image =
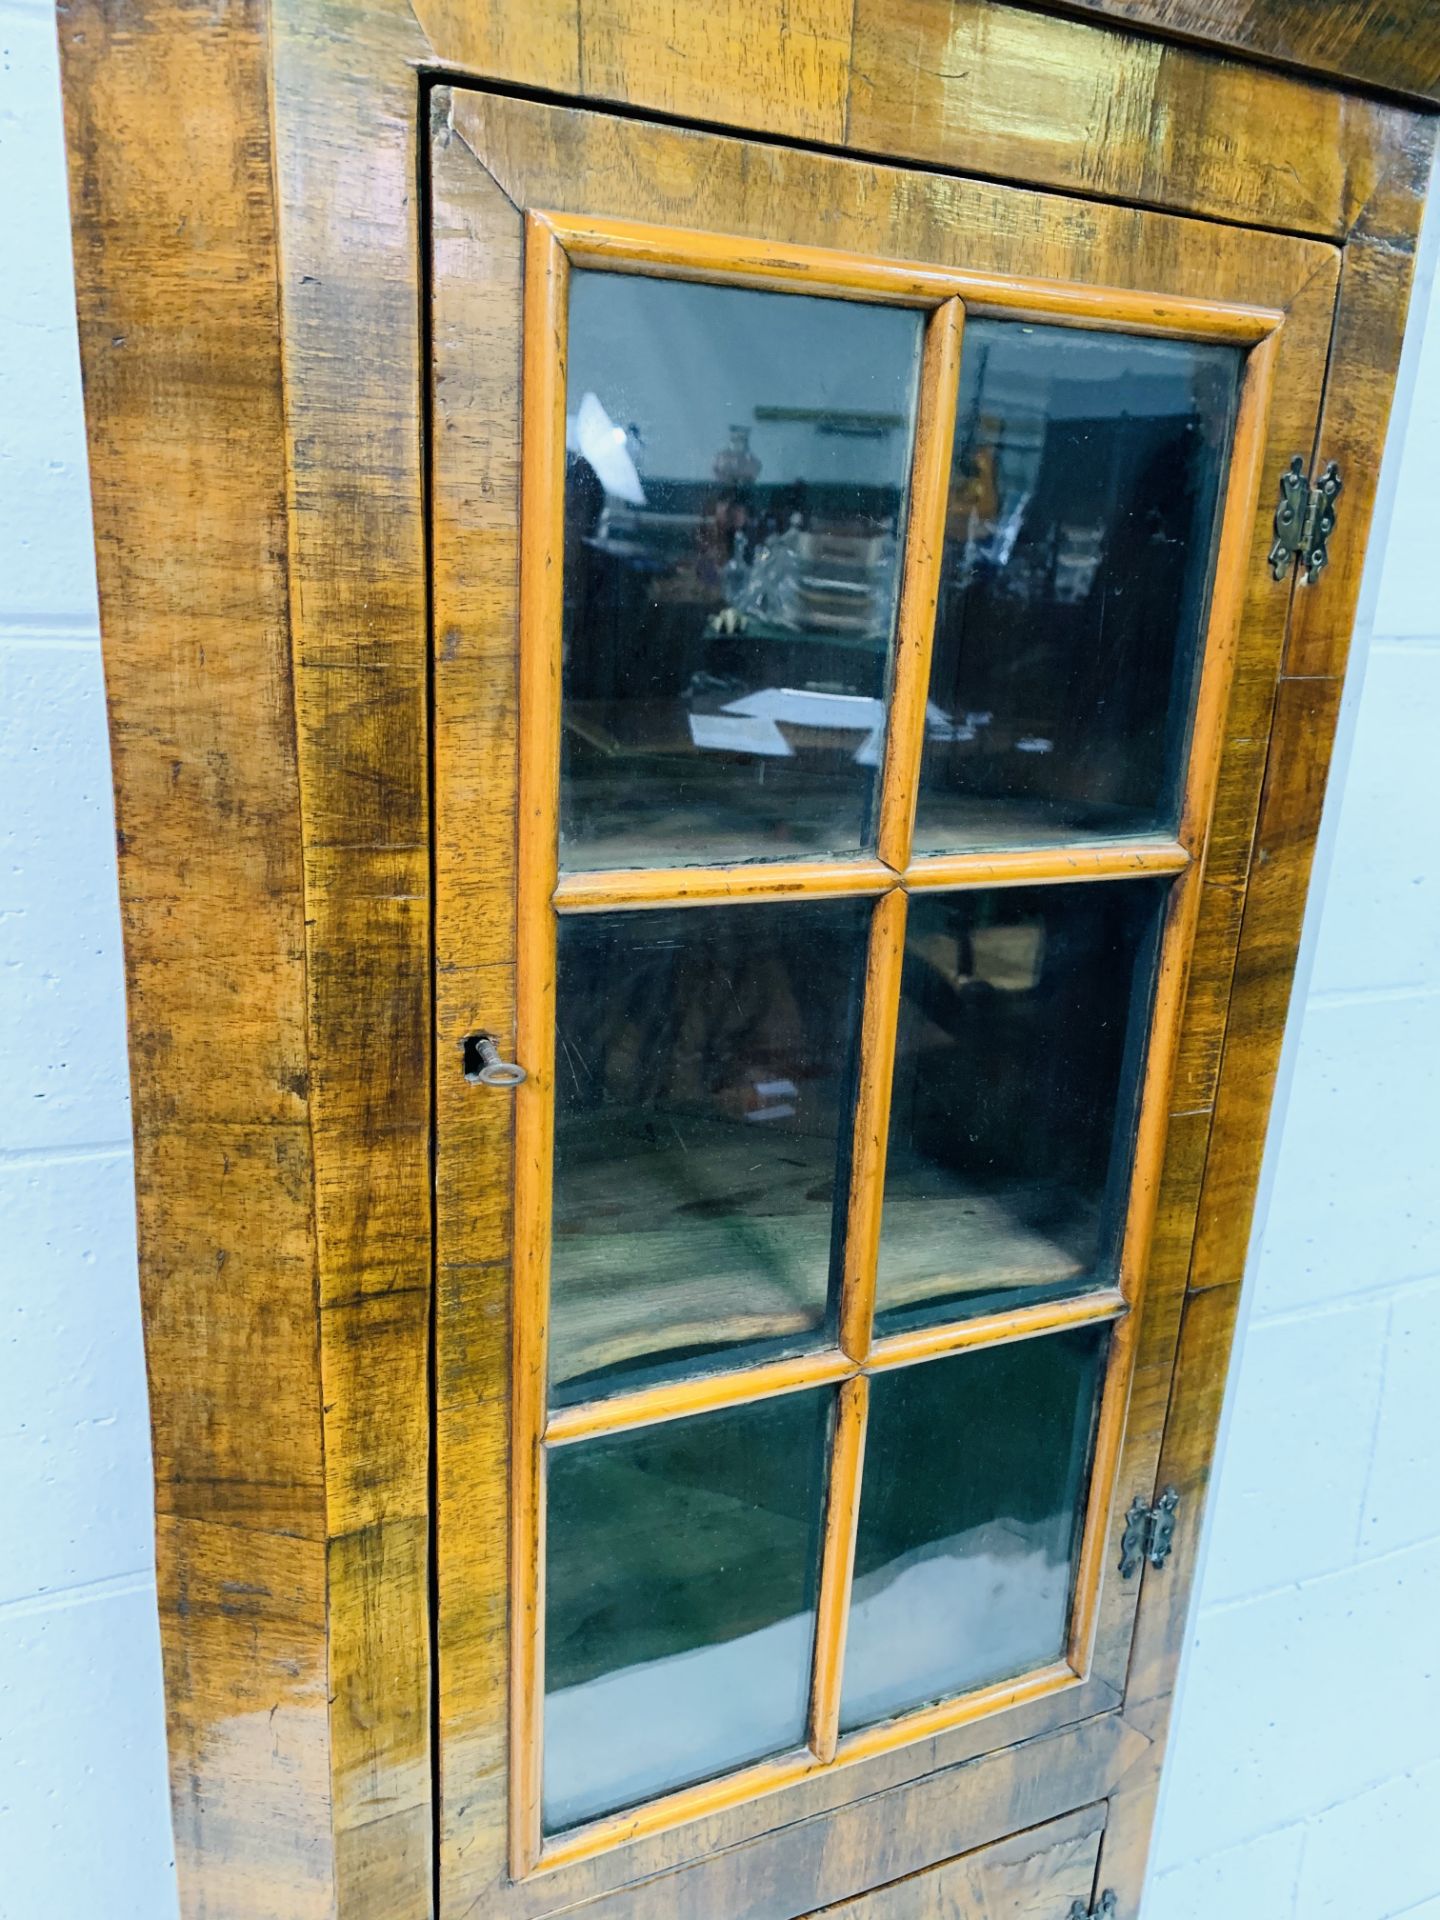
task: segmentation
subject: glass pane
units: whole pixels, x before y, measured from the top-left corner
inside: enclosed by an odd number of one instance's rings
[[[1036,844],[1170,827],[1174,822],[1238,384],[1238,349],[977,319],[966,331],[915,840],[916,851]]]
[[[860,850],[866,845],[881,741],[913,428],[922,316],[911,311],[813,297],[585,271],[572,276],[569,314],[561,840],[565,868],[706,863]]]
[[[544,1825],[551,1832],[804,1743],[831,1391],[812,1391],[574,1445],[551,1453],[548,1465],[546,1692],[544,1727]]]
[[[840,1718],[846,1730],[1057,1661],[1064,1653],[1107,1329],[1088,1328],[973,1352],[873,1376]]]
[[[838,1156],[848,1136],[852,1059],[870,902],[845,900],[563,916],[559,928],[556,1125],[551,1306],[551,1395],[559,1405],[709,1364],[799,1350],[822,1337],[827,1323]]]
[[[877,1331],[882,1333],[1110,1284],[1115,1278],[1161,912],[1169,882],[1145,880],[912,895],[904,959],[877,1286]]]

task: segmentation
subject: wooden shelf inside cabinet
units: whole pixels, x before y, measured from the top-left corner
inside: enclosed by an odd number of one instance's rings
[[[904,1917],[945,1901],[1135,1911],[1259,1161],[1433,144],[1434,32],[1418,3],[1309,49],[1282,9],[814,1],[803,42],[759,0],[668,8],[413,0],[279,0],[214,21],[170,0],[143,0],[123,32],[100,0],[60,15],[123,903],[162,1633],[182,1911],[254,1920]]]

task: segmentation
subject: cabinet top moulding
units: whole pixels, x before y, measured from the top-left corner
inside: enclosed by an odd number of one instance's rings
[[[1440,11],[1429,5],[1390,5],[1387,0],[1318,0],[1312,5],[1296,5],[1293,0],[1052,0],[1058,10],[1211,45],[1356,84],[1406,94],[1427,101],[1440,101]]]

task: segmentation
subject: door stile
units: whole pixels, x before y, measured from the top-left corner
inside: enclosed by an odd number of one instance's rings
[[[1138,1343],[1139,1318],[1164,1165],[1172,1094],[1212,816],[1266,449],[1271,399],[1282,321],[1249,350],[1243,371],[1220,519],[1215,566],[1181,805],[1179,839],[1190,860],[1173,885],[1162,933],[1134,1144],[1129,1198],[1121,1246],[1119,1284],[1128,1306],[1112,1337],[1098,1420],[1093,1473],[1082,1540],[1070,1641],[1070,1662],[1080,1676],[1089,1672],[1099,1620],[1100,1596]]]

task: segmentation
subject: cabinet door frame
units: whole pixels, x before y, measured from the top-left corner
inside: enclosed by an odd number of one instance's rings
[[[1205,1064],[1234,951],[1228,840],[1217,872],[1212,845],[1254,806],[1253,732],[1284,646],[1291,590],[1263,566],[1271,535],[1268,477],[1314,439],[1340,259],[1329,246],[780,149],[753,141],[456,88],[437,93],[432,167],[433,529],[437,1036],[437,1486],[442,1884],[459,1906],[484,1894],[500,1913],[538,1915],[595,1899],[597,1913],[648,1915],[656,1875],[673,1876],[664,1897],[723,1911],[783,1870],[797,1820],[833,1829],[827,1856],[852,1859],[853,1883],[797,1891],[795,1911],[893,1877],[858,1802],[922,1805],[936,1771],[964,1765],[980,1826],[939,1825],[898,1870],[910,1871],[987,1838],[984,1809],[1016,1751],[1119,1718],[1138,1588],[1115,1577],[1126,1507],[1154,1490],[1160,1426],[1188,1262]],[[626,892],[614,877],[558,876],[555,862],[564,287],[569,259],[899,301],[930,311],[928,357],[953,364],[959,307],[1239,344],[1246,355],[1179,840],[1126,851],[1182,874],[1171,897],[1122,1270],[1127,1292],[1115,1339],[1080,1579],[1075,1641],[1067,1669],[923,1714],[900,1735],[847,1741],[842,1764],[772,1762],[540,1845],[538,1818],[539,1502],[553,946],[537,933],[556,903],[585,912]],[[928,575],[921,568],[902,596],[897,702],[923,703]],[[514,1095],[469,1085],[457,1068],[466,1035],[480,1029],[517,1054],[532,1076]],[[951,877],[1042,878],[1045,856],[947,856]],[[881,852],[902,843],[915,770],[887,767]],[[772,887],[764,865],[714,874],[720,896]],[[1071,1784],[1072,1805],[1107,1795],[1110,1759]],[[933,473],[921,516],[944,506]],[[510,1538],[509,1582],[493,1549]],[[513,1498],[496,1468],[509,1457]]]

